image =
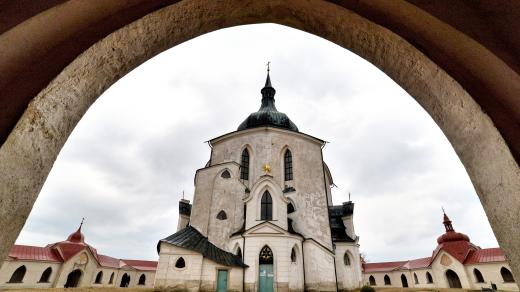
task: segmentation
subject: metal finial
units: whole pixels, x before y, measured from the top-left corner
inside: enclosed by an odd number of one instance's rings
[[[348,196],[349,201],[351,201],[351,194],[349,191]]]
[[[446,213],[443,207],[441,205],[441,208],[444,214],[446,214]]]
[[[184,201],[184,189],[182,192],[182,198]]]
[[[270,61],[268,61],[267,64],[267,71],[269,74],[270,68]]]
[[[85,218],[83,217],[80,224],[80,228],[81,228],[84,222]]]

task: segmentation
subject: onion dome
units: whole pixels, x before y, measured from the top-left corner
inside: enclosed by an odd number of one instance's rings
[[[84,243],[84,236],[81,232],[81,230],[83,223],[83,219],[79,227],[74,233],[70,234],[68,238],[67,239],[68,242],[79,243]]]
[[[276,109],[274,96],[276,92],[270,83],[269,68],[264,88],[261,91],[262,97],[261,106],[258,111],[250,114],[248,118],[241,123],[237,130],[239,131],[253,128],[267,126],[280,128],[298,132],[297,126],[290,120],[286,114],[280,112]]]
[[[451,221],[448,217],[444,211],[443,222],[446,232],[442,235],[437,238],[438,245],[439,244],[449,242],[460,241],[464,241],[469,242],[470,240],[468,236],[462,233],[456,232],[455,231],[452,225]]]

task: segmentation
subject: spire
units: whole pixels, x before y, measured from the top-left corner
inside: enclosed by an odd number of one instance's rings
[[[445,227],[446,232],[453,231],[454,231],[451,220],[449,218],[445,212],[444,208],[442,208],[443,212],[443,223]]]
[[[70,234],[68,238],[67,237],[67,241],[74,242],[79,242],[84,243],[84,236],[81,232],[81,229],[84,222],[84,218],[82,218],[82,220],[78,229],[74,233]]]
[[[268,62],[267,65],[267,75],[265,84],[264,89],[263,87],[261,91],[262,97],[262,102],[261,106],[260,111],[265,110],[276,110],[274,96],[276,92],[276,91],[272,86],[270,78],[270,62]]]

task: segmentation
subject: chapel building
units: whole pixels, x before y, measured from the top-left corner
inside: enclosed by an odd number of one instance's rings
[[[9,289],[29,288],[33,289],[56,288],[93,287],[97,288],[114,287],[152,288],[157,265],[157,261],[119,259],[98,253],[96,249],[85,242],[85,237],[81,231],[82,223],[79,228],[69,236],[66,240],[50,244],[44,247],[23,245],[14,245],[10,250],[7,258],[0,268],[0,290]]]
[[[484,288],[490,288],[508,291],[519,291],[503,252],[500,248],[480,248],[472,243],[467,235],[455,231],[451,221],[444,212],[443,222],[446,232],[437,238],[437,246],[429,257],[405,261],[369,263],[363,263],[363,273],[364,283],[376,287],[428,288],[432,289],[447,288],[460,288],[474,290],[480,290]]]
[[[262,92],[261,108],[252,114],[234,131],[210,140],[211,154],[206,166],[196,171],[193,204],[184,199],[179,202],[179,218],[177,232],[159,241],[158,245],[159,261],[155,278],[155,287],[169,287],[180,290],[201,291],[343,291],[358,288],[362,282],[362,277],[358,238],[354,230],[353,219],[354,204],[350,201],[337,206],[332,205],[331,187],[334,183],[331,174],[323,159],[324,140],[302,133],[286,114],[278,111],[275,106],[275,89],[271,86],[269,71]]]

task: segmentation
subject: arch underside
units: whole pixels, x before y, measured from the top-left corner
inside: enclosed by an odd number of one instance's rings
[[[6,232],[0,241],[0,256],[5,256],[19,233],[46,178],[58,154],[71,132],[89,107],[107,88],[131,70],[160,52],[197,36],[222,28],[246,24],[272,22],[296,28],[322,37],[356,53],[382,70],[409,93],[428,112],[450,141],[469,174],[496,236],[508,259],[514,273],[518,275],[520,271],[520,231],[515,227],[520,225],[520,202],[514,195],[520,193],[520,170],[505,141],[491,120],[469,94],[449,75],[403,38],[343,7],[318,0],[277,1],[273,0],[251,2],[246,5],[239,0],[215,2],[195,1],[184,1],[165,7],[119,29],[86,50],[71,63],[44,89],[34,98],[0,149],[0,189],[4,199],[0,204],[0,228]]]

